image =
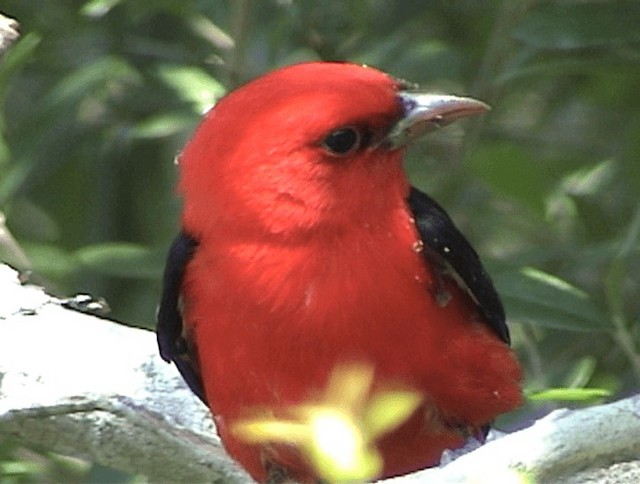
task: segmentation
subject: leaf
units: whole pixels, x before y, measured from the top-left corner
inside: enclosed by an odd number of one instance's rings
[[[178,113],[171,113],[151,117],[142,121],[135,126],[131,132],[132,138],[145,139],[158,139],[170,136],[175,134],[192,130],[194,126],[194,118]]]
[[[36,273],[43,274],[50,277],[59,277],[63,278],[68,276],[77,270],[77,261],[73,256],[62,249],[52,244],[37,244],[23,243],[22,246],[31,262]]]
[[[585,356],[573,363],[566,377],[564,378],[566,387],[571,388],[582,388],[587,384],[594,374],[597,364],[597,360],[592,356]]]
[[[140,76],[135,67],[122,58],[111,56],[106,56],[73,71],[56,84],[54,88],[47,94],[44,104],[46,108],[55,110],[61,106],[68,106],[73,105],[79,100],[88,96],[94,99],[101,90],[114,89],[112,84],[129,82],[134,83],[140,81]]]
[[[640,41],[640,31],[638,27],[640,20],[640,6],[637,2],[629,1],[620,2],[586,2],[579,4],[548,4],[529,14],[513,33],[516,39],[541,49],[559,50],[578,49],[602,46],[617,46]]]
[[[4,94],[7,82],[15,73],[32,59],[35,54],[37,49],[43,39],[34,32],[30,32],[20,38],[6,53],[0,63],[0,93]]]
[[[606,186],[612,182],[618,170],[618,167],[615,161],[611,159],[610,159],[591,165],[579,168],[578,170],[564,177],[562,184],[564,191],[575,196],[581,196],[594,195],[601,191]]]
[[[623,328],[628,325],[625,310],[625,285],[627,281],[629,269],[629,259],[640,244],[640,204],[638,204],[632,219],[618,243],[607,274],[605,278],[605,293],[609,308],[613,320],[618,328]]]
[[[159,77],[169,86],[176,91],[179,97],[193,106],[195,112],[202,114],[209,110],[219,98],[225,94],[225,89],[223,85],[203,70],[198,68],[185,66],[171,65],[163,65],[158,68]]]
[[[470,161],[475,175],[486,183],[497,192],[512,199],[516,200],[536,212],[541,214],[543,210],[543,204],[541,193],[544,189],[547,168],[543,165],[534,161],[529,151],[520,146],[504,143],[498,143],[484,146],[474,152]]]
[[[496,85],[501,85],[522,79],[533,78],[543,78],[547,80],[554,77],[574,75],[601,76],[623,76],[630,78],[637,76],[640,71],[637,65],[631,64],[618,56],[614,55],[596,57],[587,55],[556,59],[555,55],[552,59],[528,58],[511,66],[497,76],[495,80]]]
[[[80,13],[88,17],[96,18],[101,17],[107,14],[116,6],[122,2],[122,0],[90,0],[81,7]]]
[[[546,390],[535,391],[527,394],[527,399],[536,402],[556,401],[577,402],[584,402],[599,398],[607,397],[612,394],[609,390],[602,388],[551,388]]]
[[[7,460],[0,462],[0,474],[3,478],[3,482],[15,482],[22,482],[36,479],[47,471],[46,464],[42,462],[23,460]]]
[[[530,267],[525,267],[518,273],[503,274],[496,276],[494,281],[506,307],[507,316],[511,319],[543,326],[574,331],[608,330],[608,319],[605,315],[593,302],[587,294],[558,277]]]
[[[219,26],[213,22],[206,15],[194,15],[190,17],[190,25],[193,31],[219,49],[226,50],[234,49],[235,45],[233,38]]]
[[[161,265],[153,253],[147,248],[136,244],[120,243],[107,243],[88,246],[78,250],[75,254],[79,260],[87,269],[115,277],[138,278],[159,278],[161,273]]]

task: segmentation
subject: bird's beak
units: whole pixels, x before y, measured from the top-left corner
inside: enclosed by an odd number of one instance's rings
[[[455,120],[489,111],[490,107],[486,104],[473,98],[415,92],[399,92],[399,97],[403,107],[404,115],[392,128],[385,138],[384,143],[392,149],[398,148],[419,137],[431,131],[451,123]]]

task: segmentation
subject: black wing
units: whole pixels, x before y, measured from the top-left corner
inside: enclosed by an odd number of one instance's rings
[[[174,240],[168,254],[163,279],[163,284],[161,300],[157,316],[157,338],[160,355],[167,362],[173,361],[184,379],[192,391],[206,404],[202,383],[193,352],[188,341],[184,338],[180,301],[181,288],[186,266],[192,257],[197,246],[197,241],[181,231]]]
[[[465,288],[477,305],[489,325],[504,342],[510,343],[509,331],[505,321],[505,314],[502,304],[489,276],[485,270],[476,252],[454,224],[443,208],[427,195],[411,186],[408,202],[409,207],[413,214],[419,234],[425,247],[424,254],[430,263],[435,262],[443,267],[445,275],[449,275]]]

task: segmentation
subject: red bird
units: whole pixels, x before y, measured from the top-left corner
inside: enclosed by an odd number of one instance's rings
[[[158,340],[162,358],[174,361],[190,387],[210,407],[226,450],[258,481],[272,480],[277,472],[306,483],[319,477],[301,454],[279,445],[260,445],[241,440],[231,428],[252,409],[267,409],[273,413],[312,401],[323,392],[335,367],[355,362],[373,368],[373,388],[404,388],[419,394],[423,402],[408,420],[374,442],[384,462],[380,477],[399,475],[438,464],[443,449],[461,447],[469,435],[481,435],[496,416],[521,404],[521,369],[509,345],[509,335],[501,302],[477,255],[439,204],[410,185],[402,166],[406,143],[430,129],[488,109],[476,99],[424,94],[376,69],[352,64],[319,62],[295,65],[271,72],[226,95],[207,115],[180,156],[180,189],[184,202],[182,228],[169,253],[158,320]]]

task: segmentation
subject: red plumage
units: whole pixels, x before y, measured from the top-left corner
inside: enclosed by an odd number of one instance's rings
[[[318,397],[335,366],[356,361],[374,368],[374,389],[402,387],[419,393],[425,401],[407,422],[377,442],[384,461],[383,477],[400,474],[437,464],[443,449],[462,446],[468,431],[475,432],[520,403],[520,367],[508,346],[486,322],[482,309],[463,287],[426,258],[412,212],[407,203],[410,187],[402,166],[404,148],[390,148],[383,143],[391,127],[403,117],[405,111],[397,96],[402,87],[396,80],[374,69],[349,64],[309,63],[282,69],[262,77],[227,95],[211,110],[180,156],[180,190],[184,199],[183,229],[198,245],[186,267],[181,288],[185,333],[194,350],[205,394],[226,449],[258,480],[266,479],[265,460],[284,467],[299,480],[310,480],[312,472],[300,457],[275,446],[266,448],[245,443],[230,432],[230,426],[252,408],[283,409]],[[341,157],[322,144],[329,132],[342,127],[355,127],[367,145]],[[436,296],[444,291],[451,297],[445,303]]]

